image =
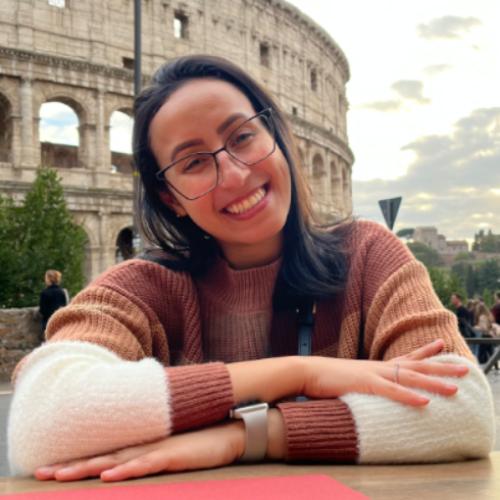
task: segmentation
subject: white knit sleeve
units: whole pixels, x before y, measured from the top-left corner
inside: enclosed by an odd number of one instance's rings
[[[430,403],[422,408],[411,407],[377,396],[351,393],[340,397],[351,409],[356,424],[359,452],[358,459],[359,463],[411,463],[453,461],[486,456],[493,448],[495,437],[495,418],[491,390],[487,380],[477,365],[463,357],[449,354],[432,357],[432,361],[467,364],[470,372],[463,378],[444,378],[458,386],[458,391],[454,396],[445,397],[418,391],[431,397]]]
[[[125,361],[106,348],[85,342],[73,341],[62,341],[42,345],[30,354],[18,375],[8,421],[8,456],[12,473],[20,475],[30,475],[40,466],[103,453],[139,443],[155,440],[170,434],[171,426],[168,383],[164,368],[160,363],[150,358],[135,362]]]

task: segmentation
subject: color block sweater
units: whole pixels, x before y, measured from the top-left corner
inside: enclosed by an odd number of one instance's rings
[[[273,313],[272,296],[281,261],[248,270],[233,270],[221,257],[203,278],[194,279],[187,273],[175,272],[150,261],[130,260],[109,269],[53,316],[47,328],[47,342],[24,359],[18,368],[15,393],[11,407],[8,434],[10,464],[14,473],[31,474],[37,466],[93,455],[168,436],[173,433],[213,424],[226,418],[234,402],[230,376],[224,363],[297,353],[297,329],[295,312]],[[382,361],[405,354],[437,338],[445,339],[445,352],[435,360],[468,364],[471,372],[462,379],[452,379],[460,387],[457,395],[447,398],[431,394],[431,402],[424,408],[413,408],[373,395],[349,394],[333,399],[302,402],[277,402],[286,426],[287,459],[374,463],[454,460],[484,456],[490,451],[494,440],[494,414],[489,386],[457,329],[455,316],[443,308],[432,288],[426,270],[394,236],[377,223],[357,221],[347,242],[350,264],[346,288],[340,296],[317,304],[312,350],[315,355],[356,359],[361,330],[366,358]]]

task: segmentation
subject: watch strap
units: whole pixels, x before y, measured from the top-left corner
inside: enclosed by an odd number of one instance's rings
[[[245,451],[238,461],[245,462],[254,462],[264,460],[267,450],[267,434],[268,430],[267,419],[267,414],[269,406],[266,402],[237,407],[230,412],[230,417],[244,420],[246,437],[245,444]]]

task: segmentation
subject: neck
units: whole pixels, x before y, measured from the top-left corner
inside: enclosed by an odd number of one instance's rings
[[[281,255],[283,239],[282,233],[273,238],[258,244],[239,244],[220,242],[220,246],[225,259],[233,269],[247,269],[266,265],[276,260]]]

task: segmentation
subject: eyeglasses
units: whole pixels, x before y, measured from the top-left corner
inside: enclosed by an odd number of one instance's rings
[[[220,152],[225,151],[237,162],[247,166],[252,166],[267,158],[274,152],[276,147],[275,132],[272,117],[272,108],[267,108],[242,123],[231,134],[225,142],[224,146],[213,152],[204,152],[194,153],[173,162],[156,173],[157,179],[165,182],[183,197],[189,200],[195,200],[212,191],[219,183],[221,179],[220,168],[217,157]]]

